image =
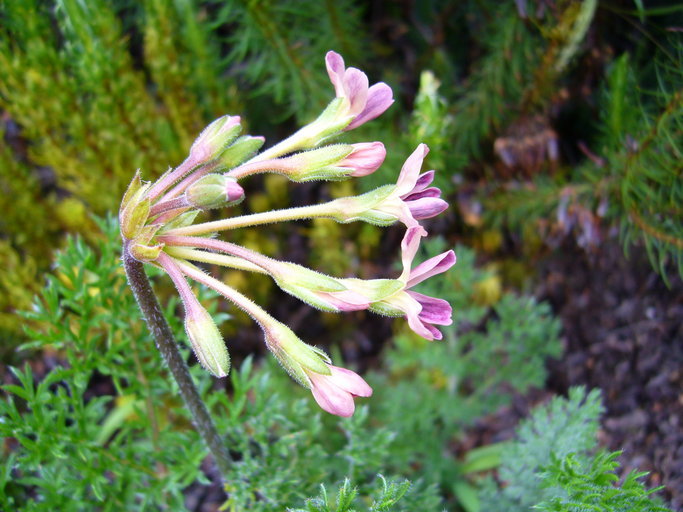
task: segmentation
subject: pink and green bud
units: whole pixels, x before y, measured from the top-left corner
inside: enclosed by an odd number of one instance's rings
[[[392,89],[386,84],[381,82],[369,87],[368,77],[360,70],[352,67],[346,68],[343,58],[335,52],[329,51],[325,58],[328,75],[335,89],[336,97],[344,100],[344,108],[337,114],[349,120],[344,129],[346,131],[353,129],[377,117],[389,108],[394,101]]]
[[[291,376],[298,382],[311,390],[315,400],[323,410],[332,414],[344,417],[348,417],[352,415],[355,409],[353,398],[357,396],[368,397],[372,395],[372,389],[361,377],[351,371],[331,365],[331,361],[325,352],[302,342],[288,327],[273,319],[266,325],[262,325],[265,334],[268,347]]]
[[[361,177],[372,173],[382,164],[386,156],[385,146],[380,142],[373,143],[343,144],[328,146],[294,155],[283,160],[287,170],[283,172],[293,181],[300,182],[319,180],[341,180],[351,177]]]
[[[228,375],[230,367],[230,357],[221,334],[211,316],[198,302],[186,305],[185,329],[191,342],[194,353],[203,367],[217,377],[224,377]]]
[[[228,177],[221,174],[208,174],[190,185],[185,192],[185,197],[188,203],[193,207],[205,210],[237,205],[243,200],[245,196],[244,191],[234,178]]]
[[[240,120],[240,116],[230,116],[226,115],[217,119],[206,127],[192,145],[190,151],[190,158],[193,163],[198,164],[209,162],[221,156],[222,154],[236,138],[241,130]]]
[[[367,309],[371,301],[364,295],[342,284],[343,279],[337,279],[293,263],[283,262],[274,262],[268,265],[268,271],[281,289],[306,303],[323,311],[330,312],[356,311]]]
[[[374,392],[364,379],[354,372],[347,369],[338,367],[328,364],[330,374],[321,374],[312,372],[308,374],[311,384],[311,390],[315,400],[322,409],[331,414],[343,417],[351,417],[355,410],[354,397],[369,397]]]

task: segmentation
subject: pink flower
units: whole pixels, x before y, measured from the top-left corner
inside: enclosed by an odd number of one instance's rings
[[[404,163],[397,181],[395,194],[402,200],[402,208],[399,217],[408,228],[417,224],[416,220],[434,217],[447,209],[448,203],[440,198],[441,192],[438,187],[429,187],[434,178],[435,170],[420,174],[423,161],[429,151],[427,144],[420,144]]]
[[[404,269],[400,279],[405,282],[405,288],[370,307],[378,312],[405,316],[411,329],[418,334],[428,340],[442,339],[442,333],[433,325],[450,325],[452,321],[452,308],[447,301],[411,291],[410,288],[431,277],[447,270],[456,263],[456,256],[452,250],[448,251],[429,259],[411,270],[412,263],[418,249],[420,240],[426,234],[421,227],[416,226],[408,229],[402,242],[402,260]]]
[[[354,169],[349,176],[358,177],[367,176],[379,168],[384,161],[386,154],[386,150],[384,144],[380,142],[374,142],[370,143],[361,143],[351,144],[354,148],[352,152],[335,166]]]
[[[433,217],[444,211],[448,207],[448,203],[440,198],[441,192],[437,187],[429,187],[434,177],[434,170],[420,174],[422,163],[430,149],[424,144],[420,144],[404,163],[395,186],[388,185],[354,198],[338,200],[339,206],[338,217],[344,222],[361,219],[381,225],[386,225],[399,220],[409,228],[420,226],[418,220]]]
[[[336,97],[348,99],[348,108],[347,115],[353,116],[352,122],[343,130],[347,131],[357,127],[379,116],[394,102],[392,90],[386,83],[380,82],[370,87],[367,76],[360,70],[352,67],[346,68],[343,58],[335,52],[329,51],[325,58],[328,75],[335,88]]]
[[[372,395],[372,388],[355,372],[328,364],[331,375],[325,375],[311,371],[306,371],[312,385],[311,390],[316,401],[322,409],[331,414],[346,417],[352,416],[355,409],[354,396],[367,397]]]

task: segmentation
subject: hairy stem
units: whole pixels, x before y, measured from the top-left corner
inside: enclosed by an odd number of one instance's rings
[[[232,460],[226,448],[219,435],[206,406],[199,394],[190,374],[186,364],[178,349],[178,345],[164,316],[143,267],[143,264],[130,256],[124,242],[124,266],[128,281],[149,329],[153,336],[154,340],[179,388],[182,397],[192,416],[194,425],[206,443],[214,459],[224,481],[229,471]]]
[[[185,236],[192,235],[197,235],[259,225],[289,221],[316,218],[334,218],[335,212],[330,205],[334,202],[330,202],[320,204],[279,210],[275,210],[239,216],[172,229],[164,233],[167,235],[181,235]]]

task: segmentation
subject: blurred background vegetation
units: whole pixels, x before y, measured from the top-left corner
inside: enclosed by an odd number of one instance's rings
[[[349,140],[382,140],[388,148],[387,162],[375,174],[354,182],[292,185],[278,176],[257,177],[246,184],[247,200],[233,212],[250,212],[315,202],[394,181],[405,158],[420,141],[432,148],[426,165],[437,170],[437,180],[452,208],[427,226],[435,238],[424,257],[461,242],[475,250],[458,249],[459,262],[438,294],[453,301],[455,326],[445,337],[449,341],[420,360],[413,355],[416,340],[397,326],[356,312],[352,318],[316,313],[274,290],[269,280],[229,272],[224,277],[308,338],[339,347],[345,358],[373,368],[383,343],[397,334],[385,371],[376,382],[408,375],[444,395],[459,394],[464,418],[453,418],[453,408],[423,413],[423,418],[441,417],[443,437],[424,434],[424,425],[403,425],[433,468],[430,479],[467,501],[468,488],[449,484],[456,476],[436,463],[455,426],[461,429],[512,400],[506,392],[544,385],[543,357],[560,355],[559,327],[544,304],[509,292],[534,290],[546,262],[558,257],[598,260],[618,243],[626,256],[644,254],[664,286],[679,286],[683,268],[683,66],[683,8],[680,3],[637,0],[515,0],[333,1],[219,0],[0,0],[0,360],[16,365],[23,355],[15,348],[28,339],[23,327],[48,322],[46,315],[20,316],[44,286],[57,249],[64,247],[71,233],[96,246],[106,238],[95,218],[116,210],[125,187],[138,167],[149,181],[182,161],[193,139],[208,122],[225,113],[241,116],[249,134],[265,136],[270,146],[315,116],[334,95],[322,61],[327,50],[339,51],[350,65],[363,69],[373,82],[383,80],[393,87],[397,102],[384,116],[354,131]],[[400,228],[382,231],[371,226],[315,221],[233,233],[233,240],[270,255],[296,261],[330,273],[370,278],[391,273],[402,234]],[[259,335],[239,313],[222,326],[237,362],[260,346]],[[419,390],[400,394],[414,408],[436,406],[422,402]],[[466,367],[442,367],[451,358],[483,366],[481,375]],[[524,379],[515,373],[515,353],[528,365]],[[388,406],[382,413],[388,425],[402,413]],[[70,268],[61,268],[56,277],[68,288]],[[411,458],[397,450],[392,463],[397,467]],[[483,403],[466,396],[494,390]],[[534,322],[516,326],[519,311]],[[510,374],[497,375],[496,357]],[[509,339],[518,345],[497,346]]]
[[[0,153],[0,334],[6,352],[23,336],[15,311],[29,307],[32,295],[43,286],[41,276],[68,232],[96,238],[97,230],[89,215],[113,211],[133,171],[138,167],[149,180],[181,161],[194,137],[207,122],[224,113],[240,114],[252,134],[263,134],[271,144],[316,114],[332,95],[322,61],[326,51],[334,48],[376,80],[387,81],[399,100],[386,116],[354,133],[354,139],[382,139],[389,147],[389,160],[378,173],[357,184],[290,188],[277,176],[257,181],[249,191],[245,212],[308,202],[393,180],[405,156],[421,140],[432,148],[428,162],[453,207],[431,230],[463,240],[504,262],[512,243],[529,265],[508,261],[502,273],[510,285],[521,286],[533,270],[533,262],[571,237],[587,251],[594,251],[617,230],[624,247],[643,245],[664,280],[682,272],[681,83],[680,4],[649,5],[640,1],[532,1],[318,2],[151,0],[138,1],[1,1],[0,7],[0,99],[2,142]],[[277,255],[286,253],[293,237],[309,236],[305,254],[294,255],[331,271],[347,272],[354,257],[379,257],[383,235],[370,227],[352,227],[349,233],[326,221],[317,221],[286,232],[274,230],[268,235],[242,234],[243,242]],[[347,243],[359,235],[361,244]]]

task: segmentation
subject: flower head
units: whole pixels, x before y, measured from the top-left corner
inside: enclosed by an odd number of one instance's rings
[[[269,275],[284,291],[323,311],[334,312],[369,310],[393,316],[405,316],[413,330],[428,339],[441,339],[441,333],[433,326],[451,324],[451,309],[446,301],[411,291],[412,286],[451,267],[456,257],[450,250],[411,269],[421,238],[427,234],[417,221],[437,215],[448,207],[438,188],[431,186],[435,171],[420,172],[428,147],[421,143],[404,163],[397,181],[356,197],[339,198],[319,204],[249,213],[195,224],[200,211],[236,205],[245,198],[245,188],[238,181],[257,173],[272,172],[286,176],[290,181],[337,180],[370,175],[383,163],[387,152],[382,142],[329,144],[328,140],[380,116],[394,101],[391,88],[383,82],[369,86],[367,75],[360,70],[345,66],[342,56],[332,51],[326,55],[326,68],[337,95],[317,118],[284,140],[261,151],[265,138],[242,134],[239,116],[224,116],[211,123],[195,140],[186,159],[152,184],[143,182],[137,173],[123,198],[119,215],[125,262],[135,260],[162,268],[174,282],[185,308],[185,331],[200,363],[217,378],[228,374],[231,359],[217,325],[198,300],[188,282],[188,278],[214,289],[252,317],[262,329],[267,347],[295,380],[311,390],[316,402],[328,413],[346,417],[354,414],[354,398],[371,396],[373,390],[357,373],[334,366],[325,351],[304,343],[288,326],[272,317],[252,300],[191,263],[196,262]],[[330,218],[343,223],[360,220],[386,226],[400,220],[408,227],[402,246],[403,274],[397,279],[363,279],[328,276],[297,264],[276,260],[238,244],[214,238],[218,232],[285,221]]]
[[[343,129],[346,131],[351,130],[381,115],[394,102],[392,89],[386,84],[382,82],[377,83],[370,87],[367,75],[355,67],[346,68],[343,58],[335,52],[329,51],[325,57],[327,71],[336,93],[336,97],[345,99],[346,103],[345,115],[350,116],[353,120]]]

